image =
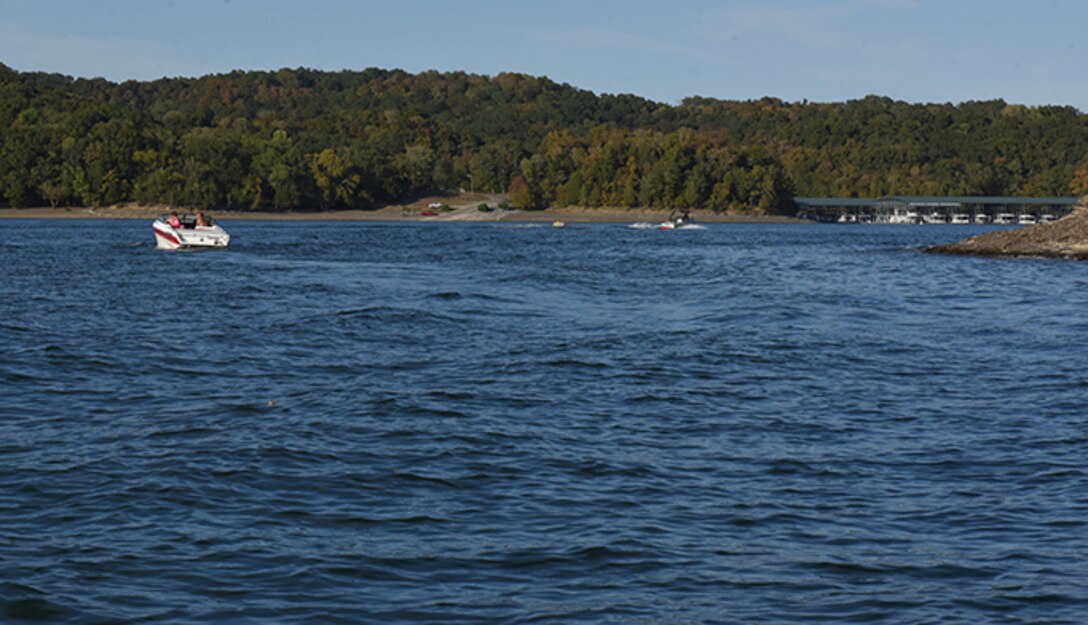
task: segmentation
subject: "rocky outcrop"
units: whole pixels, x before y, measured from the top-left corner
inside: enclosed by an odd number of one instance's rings
[[[966,255],[1015,257],[1026,256],[1088,260],[1088,196],[1084,196],[1069,216],[1051,223],[1028,226],[1018,229],[985,233],[956,243],[946,244],[928,248],[926,252]]]

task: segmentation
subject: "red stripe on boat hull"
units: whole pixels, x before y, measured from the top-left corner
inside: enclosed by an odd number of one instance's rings
[[[165,240],[176,245],[181,245],[180,240],[176,236],[171,233],[162,231],[158,229],[153,227],[153,229],[156,235],[163,238]]]

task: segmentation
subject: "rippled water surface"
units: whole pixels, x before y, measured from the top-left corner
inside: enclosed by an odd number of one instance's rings
[[[643,231],[616,224],[556,228],[498,224],[228,223],[235,245],[223,253],[157,252],[146,221],[43,221],[0,222],[0,622],[87,623],[1086,623],[1088,615],[1088,263],[928,256],[917,249],[979,231],[971,227],[710,225],[700,232]]]

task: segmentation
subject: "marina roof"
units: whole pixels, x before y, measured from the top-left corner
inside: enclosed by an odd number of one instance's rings
[[[794,201],[799,205],[819,208],[844,207],[863,207],[899,204],[934,206],[976,205],[1022,205],[1071,206],[1077,203],[1078,197],[1025,197],[1003,196],[914,196],[902,195],[879,198],[841,198],[795,197]]]

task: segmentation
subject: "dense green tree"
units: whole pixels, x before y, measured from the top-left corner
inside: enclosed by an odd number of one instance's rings
[[[354,208],[360,193],[366,193],[362,186],[362,177],[354,167],[348,149],[339,149],[327,148],[316,154],[310,155],[309,164],[320,195],[322,208]]]
[[[34,178],[35,167],[41,159],[46,158],[48,153],[48,138],[41,127],[34,125],[26,125],[17,123],[1,135],[3,148],[0,152],[0,191],[12,206],[29,206],[37,200],[38,186],[42,181]],[[44,173],[40,167],[37,173]]]
[[[221,206],[244,206],[247,193],[245,188],[246,174],[249,169],[251,157],[239,136],[229,129],[200,127],[187,132],[180,140],[180,172],[184,179],[184,200],[187,204],[202,208]]]

